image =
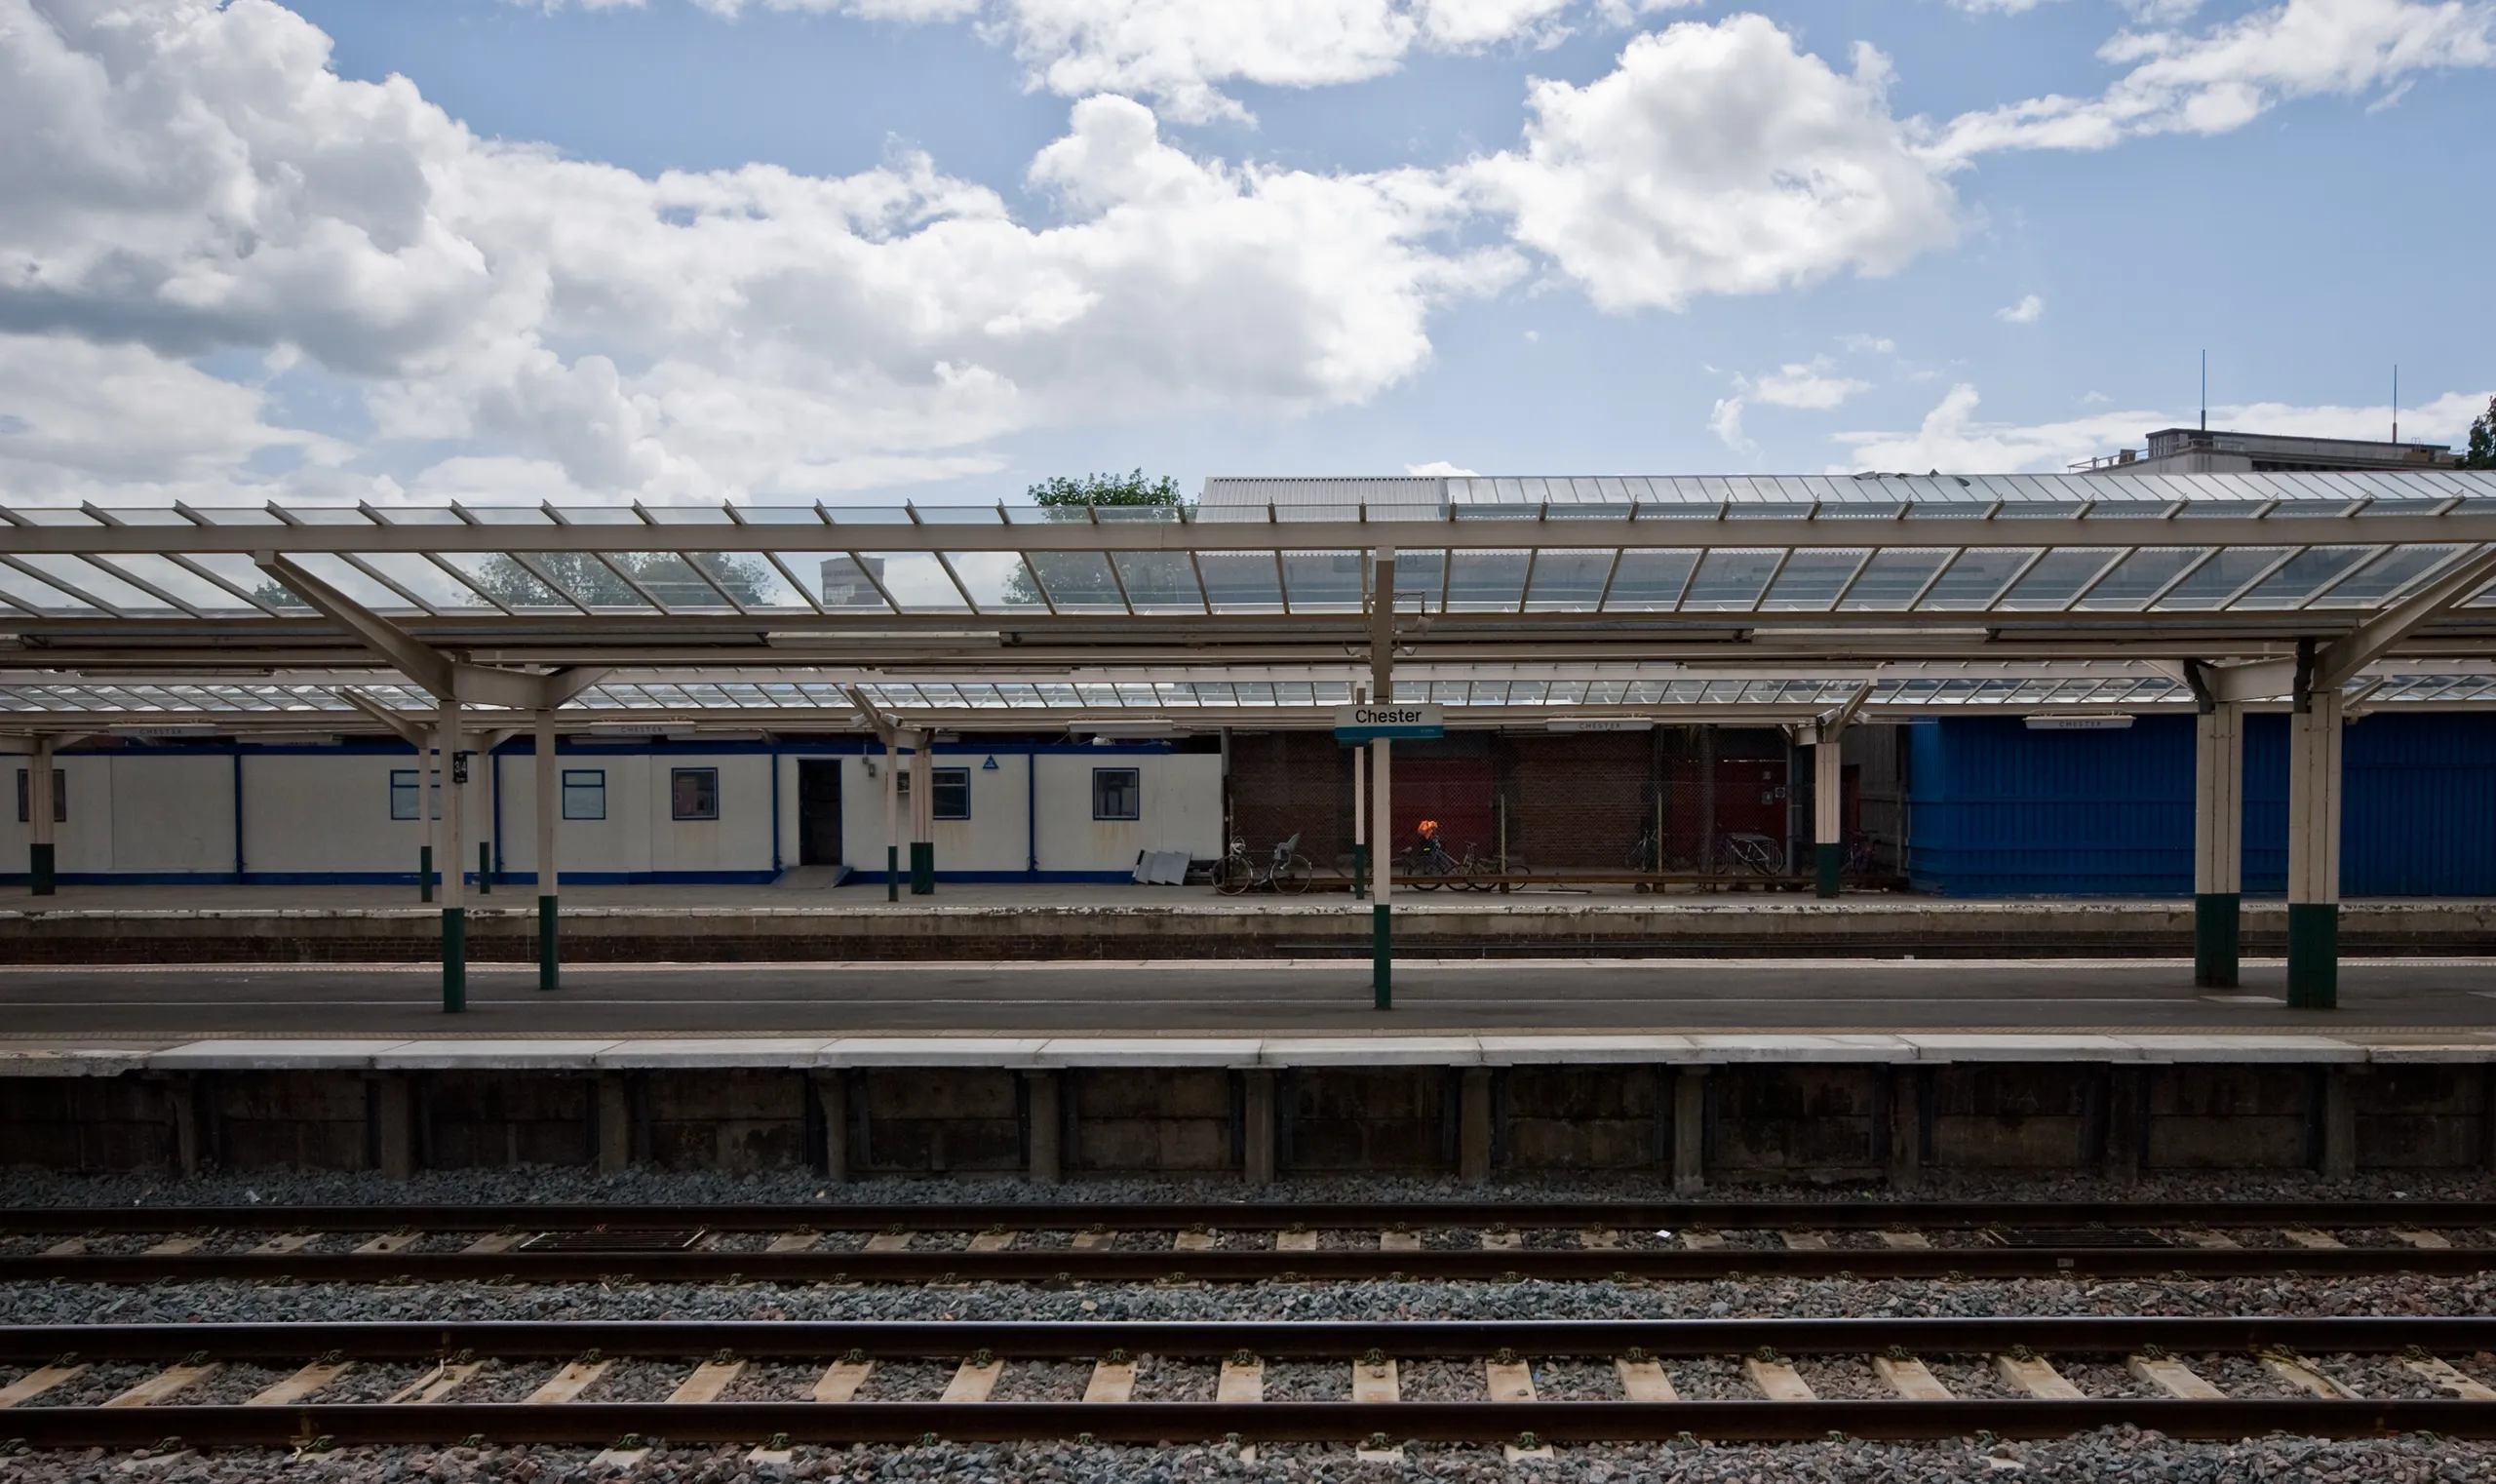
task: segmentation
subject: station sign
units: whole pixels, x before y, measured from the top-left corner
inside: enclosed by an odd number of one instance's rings
[[[2125,714],[2042,714],[2025,717],[2024,723],[2027,730],[2107,730],[2127,729],[2133,725],[2134,717]]]
[[[1392,705],[1361,705],[1339,707],[1334,711],[1334,732],[1339,743],[1360,744],[1383,739],[1436,739],[1445,736],[1444,711],[1440,705],[1416,703]]]
[[[1649,718],[1612,717],[1594,717],[1580,718],[1559,717],[1546,720],[1545,730],[1556,733],[1618,733],[1651,731],[1655,726],[1655,722]]]

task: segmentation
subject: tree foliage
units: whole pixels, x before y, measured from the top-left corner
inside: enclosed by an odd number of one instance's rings
[[[2466,469],[2496,470],[2496,397],[2491,397],[2487,410],[2470,425],[2467,447],[2458,466]]]
[[[1029,493],[1035,503],[1044,507],[1124,506],[1179,506],[1184,503],[1176,480],[1168,476],[1149,482],[1140,466],[1125,476],[1096,472],[1078,480],[1060,475],[1029,487]]]

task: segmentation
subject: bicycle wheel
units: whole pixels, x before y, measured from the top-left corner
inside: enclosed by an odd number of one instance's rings
[[[1469,858],[1462,864],[1466,879],[1462,884],[1467,889],[1478,892],[1493,892],[1501,884],[1497,879],[1502,873],[1499,865],[1495,860],[1486,858]]]
[[[1217,870],[1216,889],[1220,894],[1233,896],[1244,894],[1250,887],[1254,874],[1252,865],[1246,858],[1234,854],[1225,858]]]
[[[1294,852],[1286,862],[1276,868],[1272,882],[1277,891],[1288,894],[1299,895],[1306,892],[1314,877],[1314,868],[1311,861]]]

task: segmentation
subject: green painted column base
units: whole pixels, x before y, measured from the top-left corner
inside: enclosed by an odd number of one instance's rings
[[[1374,1007],[1382,1012],[1392,1008],[1392,957],[1390,908],[1386,903],[1376,903],[1373,908]]]
[[[1843,861],[1843,848],[1841,844],[1832,842],[1815,843],[1815,890],[1818,897],[1832,900],[1840,895],[1840,882]]]
[[[445,1013],[460,1013],[465,1011],[465,908],[446,907],[442,912],[443,1006]]]
[[[888,902],[897,902],[899,893],[898,845],[888,844],[885,877]]]
[[[419,881],[421,902],[429,903],[434,900],[435,875],[433,863],[433,849],[429,844],[420,848]]]
[[[478,886],[481,895],[490,893],[492,879],[491,859],[491,846],[489,842],[479,841],[479,865],[477,877]]]
[[[1353,877],[1352,891],[1356,900],[1366,899],[1368,894],[1368,881],[1369,848],[1364,842],[1353,846]]]
[[[935,855],[933,841],[914,841],[911,846],[910,869],[910,888],[913,895],[932,895],[935,890]]]
[[[538,935],[539,988],[541,992],[558,990],[560,985],[559,920],[558,898],[555,894],[545,894],[538,897]]]
[[[2336,1009],[2338,957],[2338,905],[2334,903],[2292,903],[2288,905],[2286,975],[2286,1003],[2292,1009]]]
[[[30,894],[38,896],[52,896],[57,892],[56,846],[51,843],[32,843],[29,847],[29,875]]]
[[[2209,989],[2235,989],[2241,985],[2241,899],[2239,893],[2200,893],[2195,897],[2195,986]]]

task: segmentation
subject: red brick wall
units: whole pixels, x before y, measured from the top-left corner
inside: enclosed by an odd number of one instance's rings
[[[1230,777],[1231,831],[1261,859],[1272,844],[1298,831],[1301,853],[1322,867],[1331,865],[1339,854],[1348,856],[1351,840],[1351,784],[1346,752],[1336,743],[1330,731],[1234,734],[1231,743]]]
[[[1508,848],[1534,869],[1625,869],[1624,859],[1652,811],[1653,733],[1584,733],[1502,738],[1500,783],[1508,802]]]

